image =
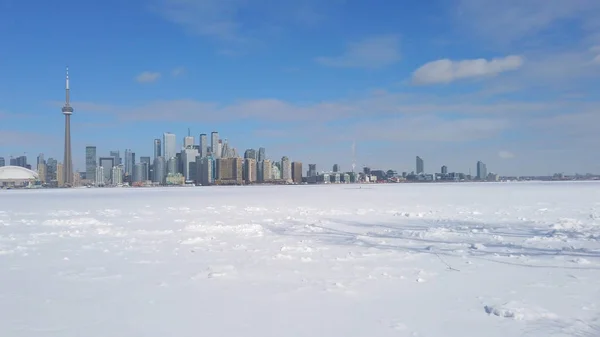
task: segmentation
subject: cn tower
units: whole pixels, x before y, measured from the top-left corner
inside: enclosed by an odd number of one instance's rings
[[[65,104],[62,109],[62,112],[65,116],[65,133],[64,154],[63,169],[64,185],[69,187],[72,186],[73,180],[73,170],[72,163],[71,146],[70,123],[70,117],[74,110],[70,105],[69,84],[68,66],[66,72],[66,99]]]

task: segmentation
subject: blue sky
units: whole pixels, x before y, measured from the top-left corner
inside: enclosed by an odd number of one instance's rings
[[[488,170],[502,174],[549,174],[555,172],[600,172],[599,94],[600,90],[600,2],[593,0],[434,0],[430,1],[286,0],[146,0],[90,2],[67,0],[61,2],[0,0],[0,156],[27,154],[31,163],[39,153],[62,159],[64,120],[60,110],[64,97],[64,67],[69,64],[74,112],[72,123],[74,168],[84,170],[85,145],[96,145],[100,154],[130,148],[139,156],[152,154],[152,142],[166,131],[175,132],[180,142],[189,128],[194,136],[216,130],[241,153],[247,148],[267,147],[267,156],[275,160],[284,155],[328,170],[335,162],[348,170],[353,160],[350,146],[356,141],[356,165],[412,172],[417,154],[424,158],[426,171],[432,172],[447,164],[451,172],[474,170],[477,159],[487,163]]]

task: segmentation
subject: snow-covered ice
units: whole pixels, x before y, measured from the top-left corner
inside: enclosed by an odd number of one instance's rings
[[[444,336],[600,336],[600,183],[588,182],[536,183],[363,185],[215,187],[211,188],[19,190],[0,191],[0,329],[2,336],[110,337],[114,336]]]

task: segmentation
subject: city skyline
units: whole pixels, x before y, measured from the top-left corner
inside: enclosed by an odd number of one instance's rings
[[[64,22],[55,22],[64,10],[49,3],[39,3],[33,13],[25,3],[12,1],[0,10],[0,18],[7,26],[0,34],[5,42],[0,83],[0,156],[7,158],[27,153],[31,158],[41,152],[52,158],[63,158],[65,121],[56,113],[64,104],[62,83],[66,63],[72,71],[71,105],[77,109],[70,120],[73,170],[85,170],[85,145],[96,145],[99,153],[129,149],[141,155],[153,157],[153,141],[169,131],[175,134],[178,145],[189,130],[196,137],[217,130],[239,149],[265,147],[274,159],[286,156],[326,167],[339,163],[346,170],[353,164],[402,171],[414,171],[414,157],[421,156],[430,168],[446,165],[450,171],[473,172],[478,159],[501,175],[543,175],[600,172],[600,156],[589,154],[600,142],[600,136],[593,126],[600,122],[600,27],[592,23],[600,14],[600,3],[592,1],[541,3],[537,0],[514,2],[460,0],[405,3],[324,1],[282,2],[274,7],[259,1],[250,6],[241,1],[177,1],[169,0],[112,2],[90,8],[72,0],[63,1],[72,18]],[[69,54],[48,52],[63,42],[69,31]],[[97,32],[108,19],[115,24]],[[356,162],[351,147],[356,142]]]

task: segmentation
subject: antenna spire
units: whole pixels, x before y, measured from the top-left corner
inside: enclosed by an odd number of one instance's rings
[[[64,105],[69,106],[70,101],[69,88],[69,80],[68,65],[66,68],[66,104]]]

